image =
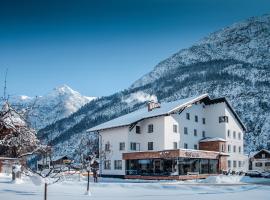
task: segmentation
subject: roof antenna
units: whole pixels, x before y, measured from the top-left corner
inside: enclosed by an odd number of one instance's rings
[[[4,101],[7,101],[6,93],[7,87],[7,77],[8,69],[7,67],[5,74],[4,87],[4,94],[3,95]]]

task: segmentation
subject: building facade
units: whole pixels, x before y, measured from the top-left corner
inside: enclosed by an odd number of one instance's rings
[[[186,179],[186,175],[200,177],[212,174],[217,174],[228,170],[237,172],[241,171],[245,171],[248,165],[247,158],[243,152],[243,139],[245,128],[239,118],[225,98],[212,99],[206,94],[200,96],[180,100],[172,102],[159,104],[151,102],[148,104],[148,108],[144,108],[92,128],[88,132],[98,132],[100,136],[100,155],[105,155],[102,159],[101,174],[104,176],[116,176],[130,178],[161,179],[165,178],[182,179]]]
[[[262,172],[270,172],[270,151],[263,149],[254,154],[250,159],[251,164],[251,168],[252,170],[256,170]]]

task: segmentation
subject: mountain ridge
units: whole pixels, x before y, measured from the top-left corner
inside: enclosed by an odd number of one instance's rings
[[[37,129],[41,129],[54,122],[63,118],[67,117],[78,110],[81,107],[96,98],[94,97],[87,97],[82,95],[78,92],[72,89],[64,84],[59,86],[54,88],[54,89],[43,96],[30,97],[25,95],[12,96],[9,100],[11,104],[15,107],[20,110],[25,109],[32,107],[29,115],[29,121],[33,127]]]
[[[145,106],[147,98],[135,99],[140,96],[155,98],[162,102],[175,100],[207,93],[213,98],[224,96],[228,99],[248,129],[245,135],[245,150],[247,153],[262,148],[270,148],[270,59],[270,36],[270,15],[266,15],[262,17],[256,17],[237,23],[211,34],[189,48],[182,50],[161,62],[149,73],[139,79],[127,89],[105,97],[98,98],[83,106],[79,110],[68,117],[60,120],[40,130],[39,135],[45,143],[49,141],[54,145],[55,154],[73,154],[78,144],[78,138],[83,137],[87,135],[86,130],[103,122],[133,111]],[[140,93],[144,95],[137,95]]]

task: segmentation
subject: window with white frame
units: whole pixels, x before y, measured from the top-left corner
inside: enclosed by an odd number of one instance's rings
[[[240,161],[238,161],[238,166],[239,168],[242,167],[242,162]]]
[[[105,151],[110,151],[110,143],[108,141],[105,145]]]
[[[228,168],[231,168],[231,160],[228,160]]]
[[[131,142],[130,145],[130,150],[136,151],[137,149],[137,143],[133,142]]]
[[[173,132],[176,133],[178,132],[178,126],[175,124],[173,124]]]
[[[241,146],[238,147],[238,152],[241,153],[242,151]]]
[[[122,160],[114,160],[114,169],[117,170],[122,170]]]
[[[219,119],[219,123],[228,123],[228,116],[220,116]]]
[[[234,154],[236,151],[236,146],[234,144],[233,149]]]
[[[177,149],[177,142],[173,142],[173,149]]]
[[[236,133],[237,132],[233,131],[233,139],[236,139]]]
[[[227,149],[230,154],[231,150],[231,145],[228,145],[227,148],[229,149]]]
[[[153,150],[154,149],[153,146],[153,142],[148,142],[148,150]]]
[[[136,133],[139,134],[141,133],[140,126],[136,126],[135,130],[136,128]]]
[[[206,136],[205,131],[202,131],[202,137],[205,138]]]
[[[233,167],[236,168],[237,166],[237,161],[234,160],[233,163]]]
[[[263,163],[262,165],[262,162],[256,162],[255,165],[257,167],[262,167]]]
[[[197,129],[194,129],[194,136],[197,136]]]
[[[154,130],[153,125],[154,124],[149,124],[148,127],[148,133],[153,133]]]
[[[188,149],[188,144],[186,143],[184,143],[184,148],[187,149]]]
[[[230,137],[230,130],[227,130],[227,137]]]
[[[202,118],[202,123],[205,124],[206,124],[206,119],[204,118]]]
[[[121,151],[125,150],[125,142],[120,142],[119,145],[119,150]]]
[[[105,160],[104,163],[104,169],[109,170],[111,169],[111,160]]]
[[[186,134],[187,136],[188,132],[188,128],[186,127],[184,127],[184,134]]]
[[[238,134],[238,138],[240,141],[242,137],[241,136],[241,132],[239,132]]]

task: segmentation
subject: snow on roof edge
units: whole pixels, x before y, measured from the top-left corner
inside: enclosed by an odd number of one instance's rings
[[[146,119],[154,117],[157,117],[172,113],[174,111],[181,108],[189,105],[209,96],[207,93],[206,93],[199,96],[187,98],[182,99],[170,102],[165,102],[161,103],[161,107],[162,109],[162,105],[166,105],[176,103],[178,102],[187,100],[187,101],[182,103],[179,105],[162,112],[155,114],[151,115],[148,114],[154,111],[144,113],[142,113],[146,115],[147,116],[143,116],[135,120],[124,123],[126,122],[124,122],[121,124],[107,125],[111,122],[114,122],[119,119],[133,115],[137,112],[139,113],[147,109],[145,107],[132,112],[125,115],[123,115],[108,121],[100,124],[91,128],[87,130],[87,132],[91,132],[113,128],[128,126],[133,123]],[[157,110],[161,108],[159,108],[155,110],[156,111],[160,111],[162,110]]]

